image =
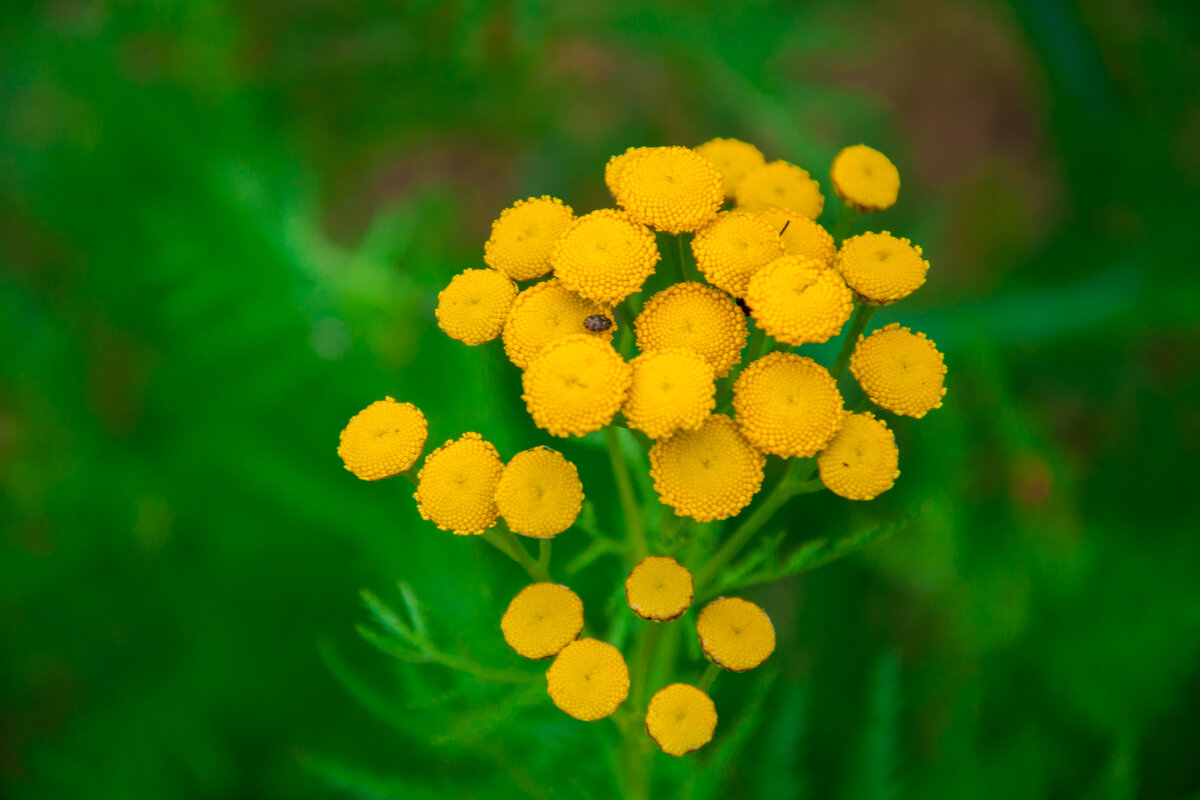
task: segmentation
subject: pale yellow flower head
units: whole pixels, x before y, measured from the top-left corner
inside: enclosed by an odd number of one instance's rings
[[[469,345],[477,345],[494,339],[500,335],[509,311],[517,294],[517,287],[506,274],[490,269],[468,269],[453,278],[448,286],[439,293],[435,314],[440,328],[448,335]]]
[[[523,398],[536,425],[556,436],[581,436],[606,426],[623,405],[632,380],[632,368],[607,341],[588,335],[573,335],[556,340],[545,347],[522,375]]]
[[[793,346],[813,342],[825,342],[839,333],[853,311],[853,294],[836,271],[823,268],[820,262],[795,256],[785,256],[764,267],[751,280],[745,298],[753,316],[763,330],[778,341]]]
[[[495,494],[504,466],[495,447],[476,433],[469,431],[456,440],[449,440],[427,457],[418,475],[417,490],[414,495],[421,517],[436,524],[438,528],[462,535],[482,533],[496,523],[498,511],[495,501]]]
[[[717,289],[697,282],[682,282],[670,286],[651,297],[634,323],[637,347],[642,352],[679,347],[690,349],[704,356],[712,366],[718,378],[723,377],[739,362],[748,337],[748,330],[744,313],[729,296]]]
[[[773,653],[775,646],[775,631],[769,618],[762,608],[751,602],[738,598],[721,597],[708,604],[698,616],[696,627],[704,653],[713,662],[727,670],[735,672],[743,672],[759,666]]]
[[[639,291],[647,278],[652,274],[660,257],[653,232],[624,213],[611,209],[602,209],[577,218],[557,241],[551,260],[555,275],[565,287],[585,298],[611,306]]]
[[[584,624],[583,604],[578,595],[566,586],[552,583],[538,583],[526,587],[511,601],[501,620],[501,629],[507,643],[522,657],[537,660],[549,658],[557,654],[578,636]]]
[[[785,457],[811,457],[824,448],[836,433],[843,420],[843,400],[832,377],[826,368],[809,358],[790,353],[773,352],[749,364],[738,377],[734,387],[734,407],[738,424],[747,439],[763,452]]]
[[[788,254],[819,261],[825,268],[831,266],[836,253],[836,248],[832,235],[814,219],[785,209],[767,209],[757,212],[759,217],[767,221],[780,236]]]
[[[702,355],[686,348],[669,348],[648,351],[632,360],[633,379],[623,410],[630,427],[641,431],[653,439],[663,438],[679,430],[696,430],[715,408],[715,371]]]
[[[756,214],[741,212],[722,212],[696,234],[692,242],[692,249],[699,269],[710,283],[737,297],[744,297],[748,283],[753,275],[767,264],[785,254],[784,244],[777,230]]]
[[[498,219],[493,222],[491,234],[485,245],[484,261],[491,267],[504,273],[514,280],[526,281],[541,277],[551,271],[550,257],[557,239],[570,225],[574,218],[572,209],[557,198],[543,196],[519,201],[503,211]]]
[[[821,480],[830,491],[844,498],[854,500],[871,500],[891,488],[899,475],[898,452],[894,436],[883,420],[875,418],[870,412],[855,414],[846,411],[846,417],[840,430],[831,442],[819,455],[817,461]]]
[[[353,417],[340,434],[338,452],[346,469],[361,479],[373,481],[395,476],[411,468],[423,451],[427,436],[427,422],[421,411],[410,403],[399,403],[389,396],[385,400],[373,402]]]
[[[747,173],[737,188],[736,199],[738,208],[747,211],[756,211],[772,208],[788,209],[813,219],[820,216],[824,202],[819,185],[805,169],[783,161],[772,161]]]
[[[615,195],[618,204],[635,220],[657,230],[675,234],[696,231],[714,217],[722,204],[724,197],[721,175],[713,164],[694,150],[684,147],[661,147],[635,151],[620,168]]]
[[[870,336],[860,339],[850,360],[850,370],[868,397],[879,407],[900,415],[921,418],[930,410],[941,407],[945,393],[944,380],[947,371],[943,357],[934,343],[922,333],[914,333],[908,328],[893,323],[873,332]]]
[[[560,651],[547,672],[547,691],[556,706],[572,717],[585,721],[595,721],[612,715],[628,696],[630,681],[627,665],[619,650],[606,642],[586,638],[573,641]]]
[[[831,170],[831,178],[835,191],[844,202],[863,213],[880,211],[890,207],[896,202],[900,186],[900,177],[896,168],[884,154],[865,145],[860,144],[843,148],[834,159]]]
[[[747,506],[761,487],[764,475],[765,457],[742,434],[732,419],[724,415],[713,415],[696,431],[682,431],[655,443],[649,454],[654,487],[662,503],[672,508],[676,514],[701,521],[719,520],[734,516]]]
[[[888,232],[878,233],[864,233],[845,240],[835,258],[834,265],[851,289],[868,301],[877,304],[889,304],[907,297],[924,284],[930,263],[923,258],[921,248],[912,244],[908,239],[895,237]]]
[[[497,488],[496,499],[499,513],[513,532],[535,538],[550,538],[568,529],[575,521],[581,509],[584,496],[576,466],[559,453],[547,447],[536,447],[515,455],[505,468]]]
[[[513,303],[504,327],[502,337],[506,354],[516,366],[524,370],[548,343],[565,336],[586,334],[610,341],[618,327],[611,309],[607,306],[581,297],[568,289],[557,278],[532,285],[521,291]],[[598,315],[605,317],[611,324],[604,331],[591,331],[586,326],[587,318]]]
[[[766,163],[762,152],[754,145],[732,138],[715,138],[695,148],[697,152],[712,162],[722,175],[725,198],[729,200],[734,199],[737,186],[749,171]]]
[[[673,557],[649,556],[634,567],[625,582],[627,602],[631,609],[642,618],[654,621],[671,621],[684,614],[691,604],[694,592],[694,585],[691,572],[677,562]]]
[[[674,756],[681,756],[698,749],[711,741],[718,719],[715,707],[710,697],[700,689],[686,684],[676,683],[659,690],[653,697],[648,706],[645,723],[648,734],[665,753]]]

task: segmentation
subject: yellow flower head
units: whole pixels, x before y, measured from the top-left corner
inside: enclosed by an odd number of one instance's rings
[[[382,401],[375,401],[353,417],[340,434],[338,452],[346,469],[363,480],[378,480],[395,476],[411,468],[423,451],[427,436],[427,422],[421,411],[410,403],[397,403],[391,396]]]
[[[632,220],[627,214],[611,209],[602,209],[577,218],[558,240],[551,258],[555,274],[565,287],[585,298],[613,306],[629,295],[639,291],[647,278],[652,274],[660,257],[654,235],[648,228]]]
[[[732,138],[715,138],[695,148],[698,153],[713,163],[722,176],[725,199],[732,200],[735,196],[735,191],[739,183],[750,170],[765,164],[765,158],[762,152],[754,145]]]
[[[495,493],[504,468],[495,447],[476,433],[469,431],[456,440],[449,440],[427,457],[418,475],[418,486],[414,495],[421,517],[436,524],[438,528],[462,535],[482,533],[496,522],[498,511],[495,501]]]
[[[839,333],[853,311],[853,294],[836,271],[823,268],[820,262],[795,256],[783,256],[765,267],[752,278],[745,298],[753,316],[763,330],[780,342],[791,345],[827,341]]]
[[[590,335],[574,335],[558,339],[546,346],[523,374],[523,398],[536,425],[556,436],[583,435],[600,429],[609,423],[624,403],[632,378],[632,369],[608,342]]]
[[[836,249],[832,235],[815,220],[801,214],[784,209],[767,209],[756,213],[763,219],[767,221],[780,236],[788,254],[819,261],[825,268],[831,266],[836,253]]]
[[[884,154],[865,145],[859,144],[842,149],[834,159],[831,170],[831,177],[835,191],[844,202],[863,213],[880,211],[890,207],[896,202],[900,185],[900,178],[897,169]]]
[[[677,146],[645,149],[632,155],[620,168],[614,195],[618,203],[635,220],[657,230],[675,234],[697,230],[713,218],[722,204],[724,196],[721,174],[713,164],[694,150]]]
[[[574,522],[580,512],[584,496],[576,467],[558,452],[546,447],[536,447],[516,454],[505,468],[496,491],[496,502],[500,514],[513,532],[535,538],[550,538],[568,529]]]
[[[625,582],[627,602],[631,609],[642,618],[654,621],[669,621],[677,618],[687,611],[693,599],[694,587],[691,572],[671,557],[648,556],[634,567]]]
[[[781,208],[791,210],[813,219],[820,216],[824,201],[819,185],[805,169],[783,161],[773,161],[748,172],[736,190],[737,206],[743,211],[757,211],[770,208]]]
[[[501,628],[506,641],[520,656],[536,660],[549,658],[557,654],[578,636],[584,624],[583,603],[569,587],[552,583],[536,583],[525,588],[511,601],[501,620]]]
[[[696,234],[691,244],[698,268],[709,282],[737,297],[744,297],[747,285],[754,274],[767,264],[785,254],[784,245],[777,229],[757,215],[743,212],[723,212]]]
[[[851,372],[871,401],[880,407],[899,415],[921,418],[930,410],[941,407],[945,393],[944,380],[947,371],[943,357],[934,343],[922,333],[914,333],[908,328],[893,323],[875,331],[868,338],[860,338],[850,361]]]
[[[491,235],[485,244],[484,260],[489,266],[506,274],[514,280],[527,281],[543,276],[551,270],[550,257],[557,239],[570,225],[574,218],[572,209],[556,198],[543,196],[519,201],[503,211],[498,219],[493,222]]]
[[[878,304],[889,304],[909,296],[925,282],[929,264],[922,256],[921,248],[913,245],[908,239],[894,237],[888,232],[878,233],[864,233],[845,240],[835,258],[834,264],[850,288],[868,301]]]
[[[628,695],[630,683],[628,668],[621,652],[611,645],[595,639],[584,638],[572,642],[560,651],[547,672],[547,684],[548,692],[555,705],[572,717],[585,721],[594,721],[612,715]]]
[[[523,290],[513,303],[503,330],[503,341],[506,354],[516,366],[524,370],[548,343],[568,335],[589,334],[610,341],[617,328],[611,309],[594,301],[585,299],[563,286],[559,280],[553,279],[534,284]],[[611,324],[603,330],[591,331],[586,324],[587,318],[601,315]]]
[[[724,377],[739,361],[748,336],[748,331],[744,313],[726,294],[712,287],[696,282],[681,282],[668,287],[651,297],[634,323],[637,347],[642,352],[678,347],[690,349],[704,356],[719,377]]]
[[[702,648],[708,658],[723,668],[735,672],[743,672],[757,667],[771,655],[775,647],[775,632],[769,617],[758,605],[742,599],[721,597],[708,604],[699,614],[696,625]]]
[[[439,293],[435,312],[439,327],[449,336],[471,346],[490,341],[500,335],[511,306],[517,294],[517,287],[507,275],[491,269],[468,269],[453,278],[448,286]]]
[[[711,741],[718,719],[715,707],[709,695],[697,688],[686,684],[676,683],[659,690],[652,698],[649,704],[645,721],[647,732],[667,755],[680,756],[698,749]]]
[[[855,414],[847,413],[840,431],[818,457],[819,474],[824,485],[835,494],[850,500],[871,500],[891,488],[899,475],[898,464],[898,451],[893,434],[884,422],[869,412]]]
[[[790,353],[773,352],[753,362],[742,371],[734,385],[734,407],[740,428],[750,442],[764,452],[784,457],[811,457],[824,448],[837,432],[843,417],[843,400],[832,377],[824,367],[809,358]]]
[[[617,195],[621,177],[625,169],[633,160],[649,152],[666,149],[657,147],[628,147],[624,153],[611,157],[605,166],[605,183],[615,200]]]
[[[623,410],[630,427],[641,431],[653,439],[663,438],[681,429],[696,430],[715,408],[715,372],[704,356],[685,348],[670,348],[645,352],[630,362],[633,372],[632,383]]]
[[[763,484],[765,457],[744,437],[732,419],[724,415],[711,415],[697,431],[680,431],[669,438],[656,442],[650,451],[651,475],[660,500],[677,514],[701,521],[719,520],[734,516],[747,506]]]

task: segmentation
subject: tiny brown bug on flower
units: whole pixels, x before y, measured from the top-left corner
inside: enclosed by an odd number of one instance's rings
[[[608,330],[612,325],[612,321],[608,316],[601,314],[596,314],[586,317],[583,323],[586,329],[592,332],[602,332]]]

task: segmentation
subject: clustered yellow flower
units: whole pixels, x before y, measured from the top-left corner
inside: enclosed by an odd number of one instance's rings
[[[825,447],[841,427],[843,416],[843,401],[835,382],[826,368],[809,358],[790,353],[774,352],[754,361],[741,372],[734,386],[734,408],[741,431],[754,446],[763,452],[787,458],[811,457]]]
[[[438,305],[435,312],[439,327],[448,335],[469,345],[478,345],[492,340],[500,335],[513,302],[517,295],[517,287],[509,277],[495,270],[468,269],[453,278],[450,283],[438,296]]]
[[[739,361],[748,336],[745,314],[728,295],[710,286],[694,282],[681,282],[668,287],[652,296],[634,322],[637,348],[643,352],[679,347],[693,350],[703,356],[713,368],[717,377],[725,377]]]
[[[731,672],[743,672],[759,666],[773,653],[775,646],[775,630],[769,618],[762,608],[751,602],[738,598],[719,597],[708,604],[701,612],[697,619],[696,626],[703,651],[710,661]]]
[[[907,240],[894,237],[888,232],[878,233],[865,233],[845,240],[835,258],[835,266],[849,287],[866,301],[878,304],[889,304],[909,296],[925,282],[929,264],[922,256],[922,250]]]
[[[536,425],[556,436],[582,435],[599,430],[611,422],[624,403],[633,375],[633,369],[607,341],[583,333],[554,340],[542,350],[522,376],[525,403]]]
[[[711,521],[733,517],[748,505],[763,483],[765,460],[764,451],[754,446],[742,433],[734,420],[724,414],[712,414],[696,431],[681,431],[666,439],[656,442],[650,451],[651,476],[660,500],[677,514],[701,521]]]
[[[354,416],[340,434],[338,454],[343,460],[345,468],[363,480],[378,480],[395,476],[405,472],[413,466],[423,451],[427,436],[428,427],[426,419],[420,410],[410,403],[399,403],[389,396],[383,400],[374,402]]]
[[[644,282],[653,272],[660,258],[653,232],[627,214],[611,209],[602,209],[576,219],[557,241],[551,259],[555,274],[564,286],[584,298],[608,305],[616,304],[640,290]]]
[[[818,467],[821,481],[831,491],[844,498],[854,500],[870,500],[891,488],[899,475],[898,462],[898,451],[893,434],[884,421],[875,417],[871,412],[856,414],[847,411],[840,429],[831,442],[818,456]]]
[[[627,603],[638,616],[653,621],[669,621],[678,618],[690,607],[694,592],[693,578],[691,572],[677,562],[673,557],[649,556],[633,568],[625,582]]]
[[[745,296],[752,315],[766,333],[779,342],[790,345],[824,342],[839,334],[853,311],[853,294],[836,271],[824,267],[819,261],[790,255],[776,259],[754,275]]]
[[[710,283],[734,296],[743,297],[752,277],[765,266],[786,253],[785,248],[779,233],[770,222],[755,214],[743,212],[723,212],[697,233],[692,242],[692,248],[698,268]]]
[[[707,693],[691,685],[676,683],[663,688],[654,695],[649,704],[646,717],[646,731],[665,753],[675,756],[682,756],[699,748],[711,741],[718,719],[715,705]]]
[[[609,307],[584,298],[566,288],[557,278],[534,284],[523,290],[513,302],[504,325],[502,339],[506,354],[517,367],[525,369],[547,344],[557,339],[574,334],[589,334],[610,341],[617,328]],[[600,316],[608,323],[605,327],[594,330],[587,328],[587,319]]]
[[[633,219],[657,230],[675,234],[696,231],[715,216],[724,199],[722,175],[711,162],[693,149],[685,147],[660,147],[635,150],[627,154],[614,176],[615,186],[613,192],[615,200]]]
[[[694,430],[700,427],[715,408],[715,374],[713,368],[703,356],[691,349],[678,347],[646,351],[632,360],[632,383],[622,410],[630,427],[641,431],[653,439],[663,438],[681,430]]]
[[[581,511],[584,495],[576,467],[558,452],[546,447],[536,447],[516,454],[505,467],[496,489],[495,498],[499,514],[513,532],[535,538],[551,538],[567,530],[575,521]]]
[[[819,217],[824,206],[824,198],[817,183],[805,169],[783,161],[773,161],[749,171],[740,182],[736,191],[737,208],[747,211],[756,211],[773,208],[787,209],[813,219]]]
[[[893,323],[875,331],[866,338],[861,337],[850,361],[850,370],[870,400],[881,408],[899,415],[921,418],[930,410],[941,407],[942,399],[945,394],[944,378],[947,371],[943,357],[933,342],[922,333],[913,333],[909,328]]]
[[[584,625],[584,606],[578,595],[566,586],[552,583],[536,583],[525,588],[511,601],[501,620],[501,629],[506,641],[517,653],[526,658],[537,660],[550,658],[556,655],[579,635]]]
[[[518,201],[504,211],[493,224],[491,235],[485,244],[484,260],[487,265],[506,274],[514,280],[527,281],[542,277],[551,270],[550,257],[557,240],[574,220],[573,210],[557,198],[544,196]]]
[[[458,440],[449,440],[427,457],[419,473],[417,490],[414,495],[420,515],[442,529],[461,535],[482,533],[496,523],[498,512],[495,496],[504,466],[495,447],[476,432],[466,432]]]

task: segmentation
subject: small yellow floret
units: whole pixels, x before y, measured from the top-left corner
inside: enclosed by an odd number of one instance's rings
[[[780,236],[788,254],[819,261],[825,268],[831,266],[836,253],[836,247],[832,236],[826,229],[813,219],[798,213],[784,209],[767,209],[756,213],[763,219],[769,222]]]
[[[514,280],[525,281],[540,277],[551,271],[550,257],[557,239],[570,225],[574,218],[572,209],[557,198],[543,196],[519,201],[503,211],[498,219],[493,222],[491,234],[485,245],[484,261],[492,268],[502,271]]]
[[[634,323],[637,347],[642,352],[678,347],[694,350],[708,360],[718,377],[724,377],[739,361],[748,336],[745,314],[728,295],[712,287],[696,282],[681,282],[656,293],[646,304]]]
[[[548,692],[555,705],[572,717],[585,721],[594,721],[612,715],[628,695],[630,683],[628,668],[621,652],[611,645],[595,639],[579,639],[569,644],[560,652],[547,672],[547,684]]]
[[[696,626],[703,651],[711,661],[730,671],[743,672],[757,667],[771,655],[775,647],[775,632],[769,617],[758,605],[742,599],[721,597],[708,604],[699,615]]]
[[[722,204],[724,197],[721,174],[711,162],[691,148],[677,147],[645,148],[633,154],[618,170],[615,196],[617,202],[634,220],[657,230],[675,234],[696,231],[714,217]]]
[[[832,441],[818,456],[818,467],[821,480],[830,491],[844,498],[854,500],[871,500],[891,488],[900,473],[898,469],[898,451],[893,434],[884,422],[869,412],[854,414],[847,412],[842,427]]]
[[[719,520],[734,516],[747,506],[762,485],[766,458],[742,434],[732,419],[724,415],[712,415],[697,431],[680,431],[667,439],[656,442],[650,451],[651,475],[660,500],[677,514],[701,521]]]
[[[523,399],[536,425],[556,436],[583,435],[600,429],[609,423],[624,403],[632,378],[632,369],[608,342],[588,335],[575,335],[559,339],[546,346],[523,374]]]
[[[653,439],[663,438],[681,429],[692,430],[698,428],[715,408],[715,374],[713,368],[703,356],[685,347],[648,351],[632,360],[633,379],[623,410],[630,427],[641,431]]]
[[[853,311],[853,294],[836,271],[823,268],[819,261],[793,256],[783,256],[759,271],[751,280],[745,298],[753,316],[763,330],[778,341],[790,345],[825,342],[839,333]]]
[[[834,159],[831,169],[831,178],[835,191],[844,202],[863,213],[880,211],[890,207],[896,202],[900,186],[900,177],[896,168],[884,154],[865,145],[859,144],[842,149]]]
[[[676,683],[659,690],[650,701],[645,721],[647,732],[665,753],[674,756],[681,756],[698,749],[711,741],[718,719],[714,703],[708,695],[700,689],[686,684]]]
[[[762,152],[754,145],[732,138],[715,138],[695,148],[697,152],[712,162],[722,175],[724,195],[729,200],[734,199],[737,186],[749,171],[766,163]]]
[[[605,182],[611,194],[616,198],[621,177],[624,170],[634,159],[649,152],[666,148],[652,147],[628,147],[625,152],[619,155],[612,156],[607,163],[605,169]]]
[[[764,266],[785,254],[784,244],[777,230],[768,222],[757,215],[743,212],[723,212],[697,233],[692,242],[692,249],[699,269],[710,283],[737,297],[744,297],[748,283],[753,275]]]
[[[832,377],[824,367],[811,359],[790,353],[774,352],[754,361],[742,371],[734,385],[734,407],[739,427],[750,442],[764,452],[784,457],[811,457],[824,448],[837,432],[843,417],[843,400]]]
[[[552,583],[537,583],[524,588],[510,603],[501,620],[501,628],[506,641],[520,656],[536,660],[550,658],[558,653],[578,636],[584,624],[583,604],[578,595],[566,586]]]
[[[458,440],[449,440],[427,457],[418,475],[418,486],[414,495],[421,517],[436,524],[438,528],[462,535],[482,533],[496,523],[498,511],[495,501],[495,494],[504,466],[495,447],[476,433],[467,431]]]
[[[909,296],[925,282],[930,263],[922,257],[921,247],[913,245],[908,239],[894,237],[889,232],[860,234],[844,241],[835,258],[834,265],[849,286],[858,294],[872,303],[889,304]]]
[[[642,618],[654,621],[669,621],[677,618],[687,611],[693,599],[694,587],[692,573],[671,557],[648,556],[634,567],[625,582],[627,602],[631,609]]]
[[[581,509],[584,495],[576,467],[561,454],[547,447],[537,447],[516,454],[505,468],[496,492],[498,511],[513,532],[535,538],[549,538],[565,531],[574,523]]]
[[[578,218],[558,240],[551,258],[555,274],[565,287],[585,298],[613,306],[629,295],[639,291],[647,278],[652,274],[660,257],[654,235],[648,228],[632,220],[627,214],[611,209],[602,209]]]
[[[353,417],[340,434],[338,452],[346,469],[361,479],[373,481],[395,476],[411,468],[423,451],[427,436],[427,422],[421,411],[410,403],[397,403],[391,396],[382,401],[375,401]]]
[[[783,161],[773,161],[748,172],[738,187],[736,195],[738,209],[749,211],[757,211],[770,208],[788,209],[813,219],[820,216],[824,201],[819,185],[805,169]]]
[[[941,407],[945,393],[944,380],[947,371],[943,356],[934,343],[922,333],[915,333],[897,323],[892,323],[859,340],[850,362],[851,372],[871,401],[880,407],[899,415],[921,418],[930,410]]]
[[[518,295],[511,308],[502,333],[505,351],[511,361],[524,370],[548,343],[568,335],[587,334],[610,341],[617,328],[614,315],[609,307],[581,297],[568,289],[556,278],[529,286]],[[604,316],[612,323],[605,331],[589,331],[585,325],[585,320],[594,315]]]
[[[435,312],[439,327],[448,335],[469,345],[477,345],[494,339],[500,335],[511,306],[517,294],[517,287],[507,275],[492,269],[468,269],[453,278],[448,286],[439,293]]]

